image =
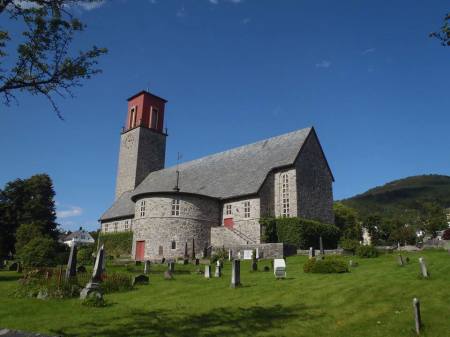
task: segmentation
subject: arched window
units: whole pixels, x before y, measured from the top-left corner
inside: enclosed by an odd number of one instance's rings
[[[289,202],[289,178],[287,173],[283,173],[281,176],[281,204],[282,208],[281,211],[281,215],[284,217],[289,217],[290,215]]]

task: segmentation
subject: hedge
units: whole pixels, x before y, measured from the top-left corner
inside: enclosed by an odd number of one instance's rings
[[[125,255],[128,256],[131,254],[133,234],[130,230],[129,232],[107,233],[103,233],[99,235],[100,244],[104,244],[107,256],[112,256],[117,257]]]
[[[286,244],[294,246],[301,249],[308,249],[309,247],[313,247],[319,250],[319,237],[322,236],[323,243],[325,248],[330,249],[336,248],[340,235],[340,229],[334,225],[322,223],[318,221],[305,219],[296,217],[291,218],[276,218],[262,219],[261,222],[264,228],[262,238],[265,242],[282,242]]]

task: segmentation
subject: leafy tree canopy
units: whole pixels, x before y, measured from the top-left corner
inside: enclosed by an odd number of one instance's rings
[[[93,0],[0,0],[0,16],[2,24],[0,28],[0,95],[7,106],[13,101],[17,101],[16,92],[24,91],[34,95],[42,95],[48,99],[58,116],[62,119],[62,116],[54,100],[55,95],[63,96],[72,95],[71,89],[81,85],[82,80],[87,79],[99,73],[100,69],[96,68],[99,57],[108,50],[94,46],[90,49],[76,53],[72,51],[70,47],[76,33],[82,32],[85,26],[81,21],[73,16],[73,6],[99,1]],[[21,33],[17,34],[3,26],[8,18],[11,25],[21,27]]]

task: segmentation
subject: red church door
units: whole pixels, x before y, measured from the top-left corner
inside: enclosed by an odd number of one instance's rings
[[[144,260],[145,245],[145,241],[136,241],[135,258],[135,260],[140,261]]]
[[[233,218],[225,218],[224,221],[224,226],[229,229],[232,230],[234,226],[234,223]]]

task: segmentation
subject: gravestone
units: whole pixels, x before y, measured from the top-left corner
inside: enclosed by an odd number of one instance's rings
[[[232,261],[232,251],[230,248],[228,251],[228,260],[231,261]],[[450,250],[449,251],[450,253]]]
[[[77,272],[77,248],[76,244],[74,240],[72,240],[72,243],[71,248],[66,270],[65,278],[68,279],[72,277],[75,277]]]
[[[205,265],[205,268],[204,277],[208,279],[211,278],[211,265]]]
[[[320,253],[323,257],[324,253],[324,249],[322,237],[321,235],[319,238],[320,252]]]
[[[86,268],[82,265],[80,266],[78,266],[77,269],[77,273],[85,273],[87,272]]]
[[[277,279],[286,278],[286,264],[284,259],[274,259],[274,274]]]
[[[413,301],[413,307],[415,323],[415,329],[418,336],[420,334],[420,330],[422,326],[420,308],[420,301],[416,298],[414,298]]]
[[[222,265],[221,267],[221,262],[219,260],[216,262],[215,273],[215,277],[221,277],[222,273],[221,274]]]
[[[309,259],[312,259],[315,255],[315,251],[313,247],[310,247],[309,250]]]
[[[174,272],[175,268],[175,263],[173,262],[169,262],[168,265],[168,270],[172,273]]]
[[[400,266],[404,266],[404,262],[403,257],[400,253],[397,258],[398,265]]]
[[[184,257],[184,259],[188,259],[189,258],[188,251],[188,244],[186,240],[185,244]]]
[[[95,296],[102,296],[100,284],[103,271],[104,273],[104,267],[103,269],[104,264],[105,254],[104,245],[102,245],[98,251],[96,258],[92,275],[90,280],[83,290],[80,293],[80,299],[86,299],[91,293],[95,293]]]
[[[424,257],[420,257],[419,260],[420,267],[421,273],[424,278],[428,278],[429,276],[429,274],[427,270],[427,267],[423,258]]]
[[[238,287],[241,285],[240,278],[240,260],[233,260],[232,263],[232,270],[231,283],[231,287],[234,288]]]
[[[150,270],[151,262],[148,260],[146,260],[144,266],[144,274],[147,275],[149,274]]]
[[[149,284],[149,277],[141,274],[141,275],[134,276],[132,282],[132,286],[134,286],[138,284],[142,284],[146,285]]]
[[[200,261],[199,263],[200,260],[199,259],[195,259],[194,262],[195,265],[199,265]]]
[[[254,250],[252,255],[252,259],[251,270],[253,271],[257,271],[258,268],[257,263],[256,251]]]
[[[167,280],[172,280],[173,278],[173,274],[168,270],[166,271],[165,271],[164,275],[164,279]]]
[[[254,250],[244,250],[243,253],[243,259],[246,260],[250,260],[252,259],[253,251]]]
[[[17,271],[19,264],[17,262],[13,262],[13,263],[9,265],[8,270],[11,271]]]

